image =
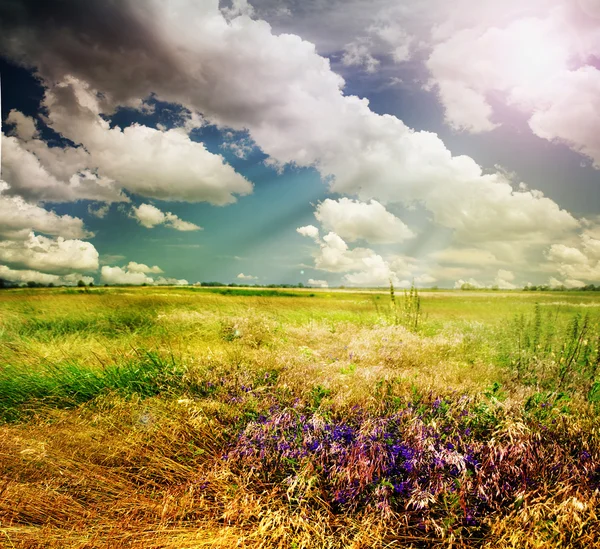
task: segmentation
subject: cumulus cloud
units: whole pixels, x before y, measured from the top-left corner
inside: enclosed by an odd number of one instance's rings
[[[466,280],[460,279],[455,282],[454,287],[456,289],[480,289],[485,288],[485,286],[473,278],[470,278]]]
[[[315,268],[323,271],[345,273],[343,280],[345,284],[360,286],[377,286],[389,284],[390,280],[396,285],[402,285],[396,273],[391,269],[390,265],[382,256],[367,248],[358,248],[350,249],[345,241],[334,232],[329,232],[319,243],[319,250],[315,255]]]
[[[67,215],[60,215],[39,206],[30,204],[20,197],[16,196],[8,196],[4,194],[10,187],[0,179],[0,237],[4,239],[26,239],[31,231],[48,235],[70,238],[84,238],[94,235],[86,230],[81,219]]]
[[[126,268],[129,272],[136,273],[144,273],[161,274],[164,272],[161,268],[156,265],[150,267],[145,264],[137,263],[132,261],[128,263]]]
[[[190,222],[184,221],[174,214],[170,212],[164,213],[158,208],[150,204],[142,204],[138,207],[133,207],[131,211],[131,216],[135,218],[143,226],[147,228],[153,228],[159,225],[164,225],[179,231],[194,231],[201,230],[203,228]]]
[[[147,273],[160,273],[164,272],[156,266],[150,268],[147,265],[131,262],[124,268],[113,266],[104,265],[101,270],[101,278],[104,283],[118,285],[140,285],[144,284],[151,285],[189,285],[188,281],[184,279],[167,278],[162,276],[155,278],[150,277]]]
[[[323,288],[328,288],[329,286],[328,282],[324,280],[318,280],[310,278],[308,281],[308,285]]]
[[[246,275],[243,273],[239,273],[237,276],[238,279],[246,281],[258,280],[258,277],[250,275]]]
[[[101,270],[101,278],[104,283],[120,285],[132,285],[153,284],[154,280],[143,272],[125,270],[120,267],[103,266]]]
[[[189,285],[188,280],[184,279],[169,278],[169,277],[166,278],[161,276],[161,277],[156,278],[153,282],[154,285],[165,286],[167,285],[172,286],[172,285],[177,286],[185,286]]]
[[[22,197],[31,202],[47,201],[52,202],[69,202],[85,199],[109,203],[114,202],[129,202],[128,198],[119,190],[114,181],[84,169],[87,155],[83,148],[70,148],[50,147],[44,142],[36,138],[25,143],[14,137],[8,137],[2,134],[2,176],[11,185],[4,193]]]
[[[31,232],[25,240],[0,241],[0,262],[19,267],[57,274],[66,274],[73,271],[88,272],[97,270],[99,265],[99,255],[95,247],[91,243],[76,239],[67,239],[60,237],[55,239],[37,235]]]
[[[567,246],[562,244],[556,244],[551,246],[546,252],[546,257],[550,263],[550,267],[556,270],[557,273],[566,280],[562,284],[567,285],[567,280],[572,284],[585,285],[582,281],[596,283],[600,280],[600,239],[593,238],[588,232],[584,231],[580,236],[580,247]]]
[[[218,205],[235,202],[234,194],[249,194],[253,185],[226,163],[222,157],[208,152],[203,144],[191,140],[184,130],[176,129],[161,131],[137,124],[121,129],[117,127],[110,128],[110,124],[100,117],[102,108],[97,92],[86,83],[74,77],[67,77],[64,81],[46,92],[44,105],[48,110],[48,125],[77,144],[83,145],[89,153],[89,162],[108,177],[116,181],[125,189],[140,195],[166,200],[205,201]]]
[[[94,282],[94,278],[90,276],[86,276],[79,273],[71,273],[61,276],[53,274],[44,273],[33,270],[20,270],[12,269],[4,265],[0,265],[0,278],[12,282],[22,284],[20,283],[34,282],[42,284],[53,284],[57,286],[64,285],[70,286],[75,285],[81,280],[87,285]]]
[[[533,4],[528,12],[513,15],[512,20],[498,24],[498,18],[464,22],[434,44],[427,65],[432,77],[429,85],[436,88],[445,110],[446,120],[452,128],[476,133],[493,130],[498,124],[489,96],[504,98],[506,104],[516,107],[528,116],[530,129],[538,136],[551,141],[558,140],[592,159],[596,167],[600,167],[600,70],[588,61],[590,56],[597,55],[600,50],[600,34],[594,20],[582,14],[583,2],[552,1],[543,6]],[[510,11],[505,9],[504,20]],[[469,63],[463,63],[468,56]]]
[[[313,225],[310,225],[297,228],[296,231],[303,236],[306,236],[318,242],[320,238],[319,235],[319,229]]]
[[[386,210],[384,206],[375,200],[366,203],[346,198],[342,198],[338,200],[327,199],[319,204],[315,212],[315,216],[325,229],[332,231],[347,241],[352,242],[362,239],[372,243],[386,244],[402,242],[414,236],[413,232],[398,218]]]
[[[518,287],[512,282],[515,280],[515,276],[513,272],[501,269],[498,272],[493,284],[494,286],[504,290],[516,289]]]

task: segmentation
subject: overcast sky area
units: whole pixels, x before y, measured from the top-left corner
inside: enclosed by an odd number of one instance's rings
[[[0,7],[0,72],[2,80],[2,168],[0,184],[0,278],[14,282],[124,284],[170,284],[215,281],[255,284],[288,283],[321,286],[382,286],[459,287],[463,284],[510,289],[529,284],[573,287],[600,283],[600,0],[505,0],[501,2],[426,0],[233,0],[2,0]]]

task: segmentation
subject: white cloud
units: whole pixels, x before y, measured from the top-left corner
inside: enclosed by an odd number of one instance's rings
[[[48,147],[46,143],[36,139],[26,142],[21,142],[15,137],[8,137],[2,134],[2,176],[10,185],[5,194],[21,196],[29,201],[69,202],[84,199],[106,202],[129,202],[128,198],[122,194],[111,179],[103,178],[83,169],[85,165],[81,157],[86,157],[87,153],[81,148],[72,148]]]
[[[8,196],[4,194],[10,187],[0,179],[0,237],[7,239],[26,239],[30,231],[56,236],[62,236],[66,238],[83,238],[93,235],[84,228],[83,220],[67,215],[58,215],[39,206],[30,204],[20,197],[16,196]]]
[[[160,276],[154,279],[146,274],[149,273],[162,273],[163,271],[157,266],[152,267],[134,262],[130,262],[124,269],[117,266],[113,267],[105,265],[101,270],[101,277],[103,282],[108,284],[125,285],[140,285],[144,284],[151,285],[176,285],[180,286],[189,284],[188,280],[171,278]]]
[[[596,168],[600,169],[600,70],[590,66],[585,66],[573,71],[564,71],[555,78],[551,85],[537,94],[534,111],[529,121],[529,125],[535,134],[550,141],[556,140],[563,142],[576,151],[592,159]]]
[[[557,244],[551,246],[546,252],[546,257],[550,263],[550,267],[560,274],[560,276],[566,279],[563,285],[567,286],[567,280],[576,287],[578,284],[583,286],[583,281],[594,283],[600,282],[600,240],[593,238],[590,233],[596,235],[593,228],[585,231],[580,235],[580,240],[581,248]]]
[[[566,246],[562,244],[553,244],[550,248],[547,254],[548,260],[561,263],[579,264],[583,264],[587,263],[587,257],[579,249]]]
[[[391,270],[388,263],[379,255],[374,254],[362,259],[362,270],[357,272],[346,274],[343,278],[344,282],[349,285],[362,286],[387,286],[392,282],[396,287],[406,286],[409,281],[400,281],[396,275]]]
[[[456,289],[463,289],[461,288],[470,289],[481,289],[485,287],[485,286],[473,278],[470,278],[466,280],[460,279],[455,282],[454,287]]]
[[[515,280],[515,275],[510,271],[499,269],[493,285],[503,290],[508,290],[515,289],[518,287],[511,282]]]
[[[129,272],[136,273],[146,273],[161,274],[164,272],[161,268],[156,265],[150,267],[146,264],[142,264],[130,261],[126,268]]]
[[[142,204],[138,207],[132,207],[131,216],[138,220],[141,225],[147,228],[153,228],[159,225],[164,225],[179,231],[193,231],[202,230],[202,228],[190,222],[183,221],[177,216],[170,212],[164,213],[158,208],[150,204]]]
[[[154,284],[154,280],[142,272],[137,272],[125,270],[120,267],[103,266],[101,270],[101,277],[103,282],[108,284],[127,285]]]
[[[246,275],[243,273],[239,273],[237,276],[238,279],[248,281],[254,280],[258,280],[258,277],[250,275]]]
[[[110,124],[99,116],[102,108],[96,92],[85,83],[73,77],[66,77],[64,81],[46,92],[44,105],[48,110],[48,123],[53,129],[77,144],[82,144],[89,153],[88,163],[97,168],[104,175],[116,181],[125,189],[140,195],[166,200],[205,201],[218,205],[224,205],[235,201],[234,193],[243,195],[252,192],[252,184],[240,175],[219,156],[208,152],[202,143],[191,141],[183,129],[162,131],[136,124],[127,127],[123,130],[117,127],[110,128]]]
[[[509,17],[510,11],[506,9],[502,23],[496,18],[466,21],[442,37],[434,46],[426,65],[433,76],[429,86],[435,86],[445,110],[446,120],[453,128],[476,133],[490,130],[498,126],[489,97],[502,98],[509,106],[516,106],[528,116],[530,127],[535,134],[550,141],[561,141],[576,151],[592,159],[596,167],[600,168],[600,71],[588,61],[600,51],[600,34],[592,19],[582,16],[577,2],[553,1],[544,6],[531,6],[529,11]]]
[[[160,285],[160,286],[164,285],[185,286],[189,285],[189,282],[185,279],[166,278],[161,276],[161,277],[156,278],[153,282],[154,285]]]
[[[93,244],[76,239],[65,239],[61,237],[54,239],[35,234],[31,232],[25,241],[0,241],[0,262],[33,270],[60,274],[64,274],[74,271],[86,272],[98,270],[99,255]]]
[[[43,284],[53,284],[57,286],[62,285],[76,285],[80,279],[87,285],[94,282],[94,278],[90,276],[86,276],[79,273],[72,273],[62,276],[30,270],[16,270],[0,264],[0,279],[2,279],[17,283],[26,283],[30,281]]]
[[[372,44],[368,39],[362,38],[346,44],[342,58],[342,63],[346,66],[359,66],[364,68],[366,72],[371,73],[375,72],[380,63],[379,61],[371,55],[371,50]]]
[[[323,288],[328,288],[329,286],[328,282],[324,280],[317,280],[310,278],[308,281],[308,285]]]
[[[320,222],[324,228],[334,232],[347,241],[353,242],[360,239],[373,243],[385,244],[402,242],[414,236],[413,232],[399,219],[388,211],[379,202],[372,200],[368,204],[346,198],[335,200],[327,199],[319,204],[315,212],[315,216]]]
[[[318,228],[312,225],[307,225],[309,226],[305,226],[297,228],[296,231],[303,236],[306,236],[318,242],[320,240]]]

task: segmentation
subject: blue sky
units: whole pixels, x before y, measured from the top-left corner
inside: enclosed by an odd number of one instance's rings
[[[101,2],[7,0],[0,8],[0,71],[2,78],[2,179],[0,191],[0,278],[16,281],[175,284],[214,280],[252,284],[295,283],[317,286],[379,286],[388,284],[449,287],[472,286],[521,287],[529,283],[574,287],[600,282],[600,4],[596,0],[486,3],[464,0],[449,5],[439,0],[409,1],[400,5],[390,0],[285,2],[128,0],[114,5]]]

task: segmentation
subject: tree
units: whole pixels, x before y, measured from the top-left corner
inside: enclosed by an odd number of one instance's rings
[[[86,285],[84,281],[83,280],[79,280],[77,283],[77,287],[85,287]]]

